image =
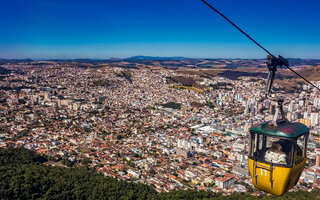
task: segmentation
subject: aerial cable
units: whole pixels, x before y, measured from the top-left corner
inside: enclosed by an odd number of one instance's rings
[[[246,33],[239,27],[235,24],[229,19],[219,11],[204,0],[201,1],[203,2],[212,9],[225,19],[236,28],[248,38],[261,48],[266,52],[273,57],[276,57],[271,53],[265,48],[256,41]]]
[[[213,10],[221,16],[237,29],[242,33],[249,39],[262,49],[273,58],[277,60],[280,64],[279,66],[285,65],[284,66],[286,67],[291,71],[308,83],[320,91],[320,88],[315,85],[298,73],[289,67],[288,64],[283,63],[282,57],[280,55],[279,58],[277,58],[270,52],[256,41],[246,33],[239,27],[235,24],[228,18],[215,8],[207,2],[204,0],[200,0]],[[270,72],[270,69],[269,70]]]

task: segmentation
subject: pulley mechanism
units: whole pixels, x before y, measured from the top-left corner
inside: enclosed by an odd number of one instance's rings
[[[276,72],[278,67],[280,67],[284,66],[289,67],[289,65],[288,60],[280,56],[277,58],[272,55],[268,55],[267,58],[267,62],[268,72],[269,70],[268,77],[265,92],[265,98],[268,98],[269,100],[277,102],[277,106],[275,114],[273,118],[272,123],[275,126],[277,126],[277,121],[279,113],[280,112],[281,117],[279,122],[283,122],[288,120],[285,117],[283,109],[283,105],[282,105],[284,101],[283,99],[278,99],[272,98],[269,96],[271,91],[275,75],[275,71]]]
[[[268,72],[268,76],[266,88],[265,94],[267,98],[272,88],[273,81],[275,76],[275,72],[277,71],[277,67],[281,67],[284,66],[288,67],[289,66],[288,62],[289,61],[281,56],[280,56],[277,58],[273,56],[269,55],[267,57],[267,65],[269,73]]]

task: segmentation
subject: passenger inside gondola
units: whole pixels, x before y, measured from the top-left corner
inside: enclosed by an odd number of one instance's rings
[[[292,154],[294,145],[293,144],[291,140],[284,139],[280,139],[276,137],[271,137],[269,136],[252,134],[251,136],[252,144],[253,144],[252,149],[252,156],[256,158],[256,160],[262,162],[266,162],[274,164],[286,165],[288,166],[292,165]]]
[[[281,145],[277,142],[273,142],[271,148],[266,151],[265,158],[266,161],[271,163],[278,164],[287,164],[286,159],[286,153],[282,151],[282,149]]]

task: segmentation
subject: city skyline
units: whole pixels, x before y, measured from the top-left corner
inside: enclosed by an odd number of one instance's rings
[[[153,56],[180,56],[198,58],[265,58],[266,54],[200,1],[179,1],[171,2],[167,0],[150,2],[146,0],[113,2],[95,0],[90,2],[80,1],[27,1],[2,2],[1,18],[7,19],[0,22],[0,26],[4,28],[0,34],[0,58],[62,59],[87,58],[107,59],[113,57],[124,58],[138,55]],[[281,1],[263,1],[257,2],[250,0],[236,2],[230,1],[208,1],[227,16],[275,55],[280,54],[285,57],[319,59],[320,41],[318,37],[320,30],[315,24],[320,18],[317,8],[320,2],[310,0],[302,4],[297,1]]]

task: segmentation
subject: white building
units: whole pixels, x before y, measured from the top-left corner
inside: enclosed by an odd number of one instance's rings
[[[215,179],[217,181],[215,182],[218,187],[222,189],[227,188],[229,188],[234,185],[235,181],[234,175],[228,173],[223,177],[219,177]]]
[[[318,125],[319,119],[319,114],[317,113],[311,113],[310,119],[311,121],[311,125],[314,126]]]

